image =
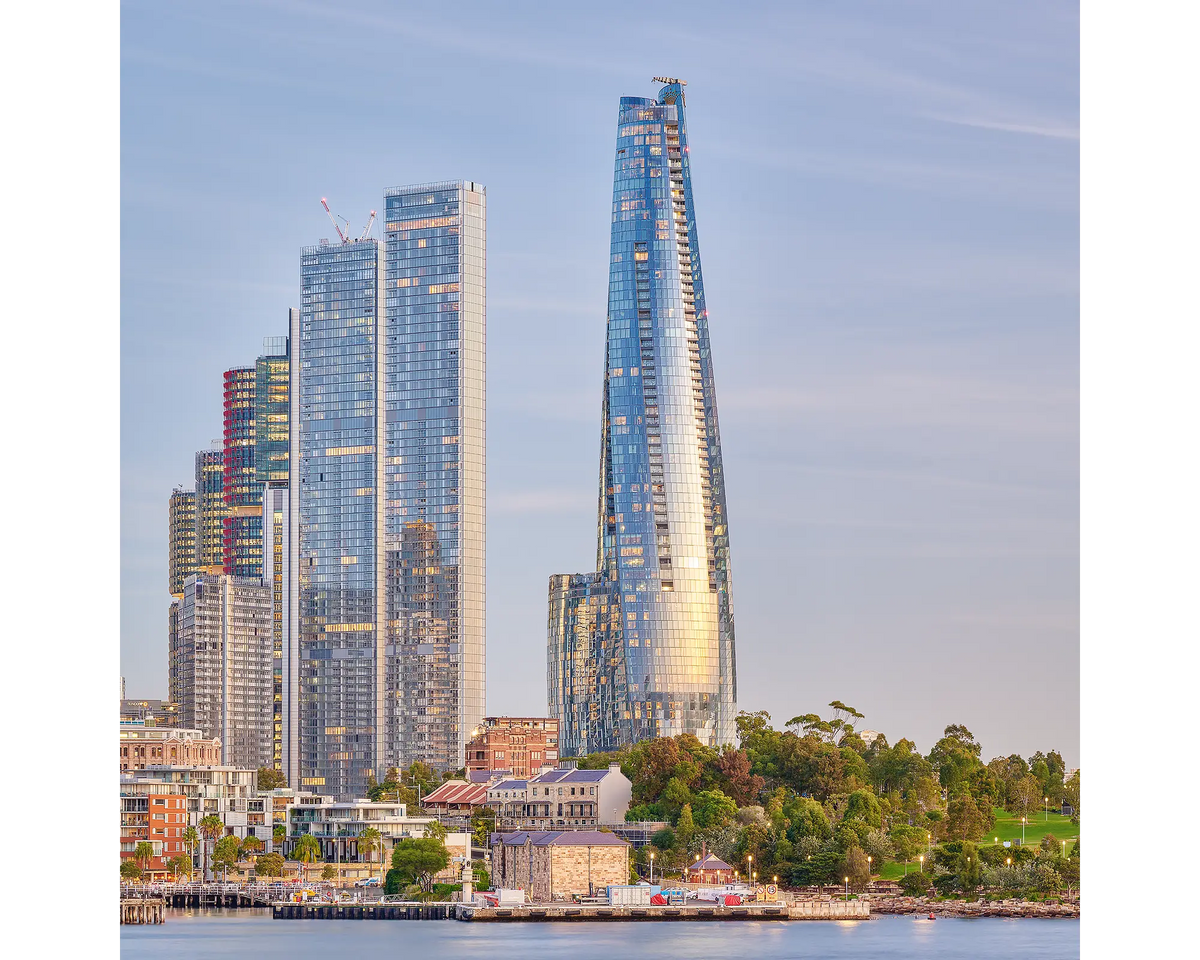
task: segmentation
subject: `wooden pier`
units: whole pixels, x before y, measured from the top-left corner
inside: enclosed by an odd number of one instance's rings
[[[163,899],[153,898],[138,898],[134,899],[121,899],[120,904],[120,924],[160,924],[164,922],[165,914],[165,907]]]
[[[385,920],[443,920],[454,919],[457,904],[445,902],[433,903],[417,903],[413,902],[364,904],[358,903],[330,903],[310,902],[306,903],[280,902],[272,905],[272,919]]]
[[[617,906],[562,904],[533,904],[509,907],[484,907],[463,904],[458,907],[458,919],[479,922],[570,922],[593,921],[780,921],[807,920],[864,920],[870,918],[870,903],[865,900],[811,900],[792,903],[774,902],[753,903],[737,906],[692,901],[683,906]]]

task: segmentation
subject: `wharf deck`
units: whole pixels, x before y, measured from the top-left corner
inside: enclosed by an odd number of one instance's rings
[[[533,904],[509,907],[482,907],[463,905],[458,907],[458,918],[465,921],[488,922],[673,921],[770,921],[870,919],[870,903],[864,900],[847,901],[802,901],[792,904],[777,902],[754,903],[737,906],[727,906],[714,903],[689,903],[683,906],[619,906],[568,904]]]

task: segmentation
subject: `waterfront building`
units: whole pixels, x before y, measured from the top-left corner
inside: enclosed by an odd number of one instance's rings
[[[199,848],[189,849],[181,836],[189,826],[198,829],[202,819],[211,813],[221,820],[225,833],[243,839],[251,835],[264,842],[264,852],[272,850],[272,826],[267,798],[256,794],[256,771],[229,766],[165,765],[148,766],[120,774],[121,857],[131,856],[139,841],[149,841],[155,850],[152,871],[165,870],[165,861],[174,855],[192,855],[194,864],[202,862]]]
[[[465,737],[484,719],[484,534],[486,282],[486,196],[484,186],[470,181],[450,181],[387,189],[384,198],[386,235],[385,274],[386,358],[385,462],[387,567],[388,719],[389,762],[402,768],[418,760],[442,771],[463,767]]]
[[[617,763],[610,764],[607,769],[576,769],[572,761],[564,761],[562,766],[544,769],[527,780],[514,778],[498,781],[488,787],[488,803],[496,810],[498,822],[506,826],[537,830],[596,827],[602,825],[623,824],[632,799],[632,785]]]
[[[289,398],[290,474],[284,581],[294,569],[296,606],[282,612],[283,769],[291,784],[346,799],[366,793],[367,778],[419,760],[441,771],[462,767],[464,738],[483,718],[485,205],[482,185],[461,181],[388,189],[385,195],[387,241],[363,240],[306,247],[301,251],[301,306],[291,317]]]
[[[736,686],[728,524],[712,362],[692,189],[682,81],[667,79],[657,98],[621,97],[616,146],[601,437],[597,573],[550,577],[548,636],[548,693],[551,713],[560,719],[560,750],[565,757],[612,750],[644,739],[690,733],[712,747],[735,742]]]
[[[197,555],[196,534],[196,492],[177,487],[171,494],[169,502],[169,592],[177,598],[183,595],[183,585],[187,578],[196,572]]]
[[[693,863],[684,867],[685,880],[690,883],[723,885],[732,883],[735,878],[735,872],[732,866],[710,853],[703,851]]]
[[[630,869],[629,862],[630,844],[613,833],[581,830],[569,831],[494,833],[491,839],[492,882],[495,889],[524,889],[528,901],[547,902],[555,898],[569,899],[575,895],[593,896],[610,885],[623,885],[629,883]]]
[[[171,639],[171,691],[179,700],[182,727],[201,730],[204,736],[221,740],[221,764],[254,769],[272,764],[272,635],[270,591],[258,581],[221,575],[196,575],[187,580],[183,597],[178,603],[177,627]]]
[[[224,451],[222,445],[214,444],[213,448],[197,452],[195,457],[196,549],[195,573],[218,574],[224,572],[224,521],[228,513],[223,491],[224,479]]]
[[[470,770],[484,770],[507,769],[516,777],[529,777],[545,765],[556,766],[558,761],[558,720],[550,718],[511,717],[486,717],[466,745],[465,769]]]
[[[122,721],[120,725],[120,770],[124,772],[154,765],[215,766],[221,763],[221,745],[219,739],[205,737],[201,730],[156,725],[153,721]]]
[[[426,837],[430,827],[437,822],[435,817],[409,816],[405,803],[362,799],[337,801],[327,796],[302,796],[287,808],[287,838],[283,849],[289,854],[303,835],[313,836],[321,845],[323,859],[329,862],[380,862],[380,853],[377,847],[373,853],[359,847],[359,837],[366,828],[375,828],[384,842],[384,862],[389,859],[392,846],[401,839]],[[470,834],[449,832],[443,840],[451,855],[470,859]]]

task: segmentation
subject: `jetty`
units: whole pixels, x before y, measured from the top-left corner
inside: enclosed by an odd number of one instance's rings
[[[159,898],[134,898],[120,900],[120,924],[160,924],[164,922],[165,916],[165,908],[164,901]]]
[[[167,906],[178,908],[224,908],[228,909],[269,907],[274,901],[282,899],[286,894],[280,886],[265,884],[246,884],[211,882],[196,882],[192,883],[155,883],[123,884],[121,890],[122,899],[162,899]]]
[[[749,903],[737,906],[703,902],[677,906],[580,904],[561,902],[492,907],[454,902],[423,903],[411,902],[388,902],[368,903],[278,902],[272,905],[272,919],[387,920],[453,920],[475,922],[709,921],[748,921],[867,920],[871,914],[870,902],[865,900],[803,900],[792,903],[778,902]]]

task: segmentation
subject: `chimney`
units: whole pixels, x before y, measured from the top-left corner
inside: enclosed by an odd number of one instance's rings
[[[577,769],[578,765],[578,759],[562,759],[559,763],[559,769]]]
[[[617,762],[613,762],[609,764],[608,768],[610,772],[615,772],[620,773],[620,764]]]

